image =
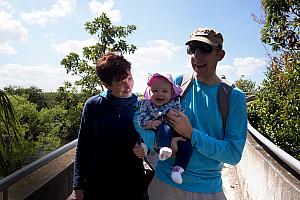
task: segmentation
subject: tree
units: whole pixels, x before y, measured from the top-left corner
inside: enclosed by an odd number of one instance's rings
[[[300,21],[300,5],[299,0],[262,0],[261,3],[263,7],[265,14],[265,19],[263,20],[265,23],[261,31],[261,38],[262,42],[271,45],[274,51],[295,50],[300,50],[300,44],[299,37],[300,29],[299,25]]]
[[[247,93],[253,94],[257,91],[256,84],[255,82],[250,80],[251,79],[245,79],[245,77],[243,74],[236,82],[235,80],[235,85],[244,92]]]
[[[7,94],[22,96],[23,96],[30,102],[37,104],[37,109],[40,110],[43,108],[47,107],[46,99],[44,95],[43,90],[35,86],[32,86],[28,88],[17,87],[9,86],[10,87],[5,87],[4,90]]]
[[[1,160],[0,168],[0,172],[3,171],[3,175],[5,175],[9,173],[9,162],[7,154],[7,152],[12,151],[12,147],[11,143],[8,143],[9,139],[11,139],[17,142],[18,140],[18,133],[16,127],[17,121],[16,121],[14,109],[10,100],[4,91],[0,89],[0,124],[2,128],[0,130],[0,162]]]
[[[265,22],[261,32],[261,40],[266,44],[271,46],[274,53],[278,53],[280,56],[273,56],[267,69],[266,78],[263,82],[261,88],[256,94],[255,100],[248,107],[249,119],[250,123],[273,142],[291,155],[300,160],[300,116],[299,112],[300,104],[300,42],[299,38],[300,24],[300,5],[298,0],[263,0],[261,1],[265,14],[265,20],[260,21]]]
[[[19,96],[7,96],[10,102],[12,107],[14,107],[14,119],[18,122],[15,127],[17,133],[16,137],[6,131],[3,121],[0,121],[0,133],[3,139],[0,144],[1,159],[0,172],[0,177],[8,175],[16,170],[40,157],[56,148],[60,145],[60,139],[58,136],[68,122],[66,121],[64,116],[67,111],[58,106],[51,109],[46,108],[39,111],[37,109],[37,105],[28,101],[25,97]]]
[[[98,84],[103,88],[96,75],[95,74],[95,65],[98,59],[107,51],[113,51],[123,53],[132,53],[136,50],[136,46],[127,44],[125,40],[127,36],[133,33],[136,29],[136,25],[129,25],[125,27],[121,26],[116,26],[112,25],[111,21],[104,12],[98,17],[96,17],[93,21],[85,23],[85,30],[92,36],[96,36],[97,38],[96,44],[88,47],[83,47],[83,59],[76,53],[72,52],[68,55],[61,61],[61,65],[63,65],[68,73],[75,75],[80,76],[81,79],[75,82],[75,85],[80,87],[81,91],[90,94],[95,94],[99,92],[97,88]]]

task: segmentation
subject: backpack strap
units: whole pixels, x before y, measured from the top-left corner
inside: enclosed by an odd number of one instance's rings
[[[222,118],[222,123],[223,129],[225,132],[226,123],[229,111],[230,97],[232,89],[236,86],[231,82],[229,81],[224,78],[221,78],[221,82],[218,89],[217,94],[217,98],[218,108]],[[187,73],[182,75],[182,80],[180,85],[183,91],[182,92],[180,95],[181,100],[186,94],[192,85],[194,80],[194,73]]]
[[[194,73],[187,73],[182,75],[182,80],[180,84],[179,84],[181,87],[182,91],[180,95],[181,100],[186,94],[192,85],[194,80]]]
[[[225,79],[221,79],[221,82],[218,89],[217,94],[217,98],[218,108],[221,115],[222,119],[223,130],[225,130],[227,118],[228,117],[230,101],[230,97],[232,90],[235,86],[234,84],[230,82]]]

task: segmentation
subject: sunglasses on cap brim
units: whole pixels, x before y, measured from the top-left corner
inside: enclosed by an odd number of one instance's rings
[[[205,43],[199,42],[190,42],[192,43],[188,44],[187,49],[187,53],[190,54],[190,55],[195,53],[196,49],[198,49],[201,53],[206,54],[210,54],[213,50],[213,46],[210,45]]]

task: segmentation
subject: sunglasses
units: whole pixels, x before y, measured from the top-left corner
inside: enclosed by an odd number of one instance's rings
[[[213,46],[210,45],[205,43],[190,43],[187,47],[187,53],[191,55],[192,54],[194,54],[197,48],[202,54],[210,54],[213,50]]]

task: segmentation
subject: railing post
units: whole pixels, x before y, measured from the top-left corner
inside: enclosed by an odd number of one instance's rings
[[[1,191],[0,195],[1,193],[0,197],[0,200],[8,200],[8,190],[9,189],[5,188]]]

